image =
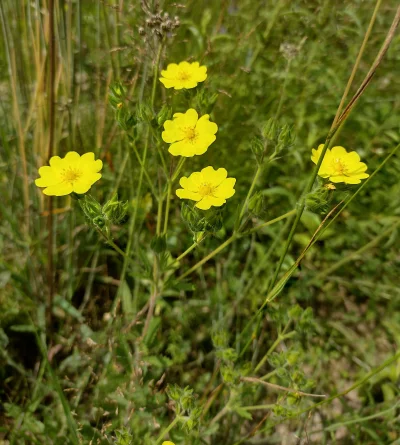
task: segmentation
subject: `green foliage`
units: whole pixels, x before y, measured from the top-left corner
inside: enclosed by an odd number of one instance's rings
[[[400,211],[399,156],[394,155],[296,264],[312,237],[335,205],[338,212],[360,186],[337,184],[330,190],[321,179],[308,194],[302,195],[315,166],[310,159],[312,148],[324,143],[371,18],[374,4],[359,0],[342,3],[331,0],[301,1],[163,2],[163,11],[153,2],[55,2],[56,79],[53,154],[94,152],[103,162],[102,179],[84,196],[54,197],[51,205],[34,183],[38,168],[46,164],[50,138],[48,1],[0,1],[0,22],[4,39],[0,42],[0,194],[0,397],[4,401],[0,416],[0,444],[73,444],[77,434],[82,444],[101,445],[158,444],[168,439],[178,445],[281,443],[295,440],[316,443],[386,444],[398,442],[399,357],[384,362],[400,349],[398,222]],[[399,40],[397,35],[359,102],[337,134],[334,143],[358,152],[371,174],[399,142]],[[169,154],[161,135],[165,121],[192,107],[218,124],[217,138],[204,155],[186,159],[184,164]],[[174,195],[180,178],[209,165],[225,169],[236,179],[235,194],[223,207],[202,211]],[[391,0],[381,6],[345,104],[356,91],[382,45],[398,4]],[[192,90],[165,89],[158,79],[161,70],[182,59],[207,65],[208,78]],[[295,215],[267,224],[305,202],[306,206],[286,256],[282,254]],[[283,256],[280,278],[290,274],[278,297],[260,309],[274,284],[274,271]],[[53,234],[52,262],[49,256],[48,235]],[[55,291],[49,299],[51,276]],[[71,435],[70,419],[78,426]]]

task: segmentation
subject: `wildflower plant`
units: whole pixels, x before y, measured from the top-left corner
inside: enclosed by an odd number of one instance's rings
[[[396,383],[399,353],[377,363],[396,344],[394,327],[382,348],[367,343],[367,323],[379,323],[377,300],[368,300],[378,285],[351,273],[356,269],[378,276],[381,264],[376,258],[363,265],[364,253],[386,240],[385,248],[376,253],[396,278],[396,252],[393,248],[400,223],[395,200],[390,200],[383,223],[364,217],[369,204],[389,203],[378,185],[364,193],[398,148],[382,153],[378,149],[398,137],[379,120],[384,115],[395,115],[397,102],[388,100],[382,116],[366,102],[364,111],[376,116],[376,135],[363,120],[351,113],[385,55],[386,45],[358,89],[352,88],[364,44],[341,101],[336,93],[348,70],[335,68],[335,88],[330,84],[331,62],[324,56],[328,37],[339,27],[325,8],[270,3],[271,9],[246,0],[226,7],[171,4],[163,11],[159,2],[142,1],[135,4],[101,2],[98,9],[83,1],[88,24],[96,17],[101,21],[96,38],[96,54],[103,48],[105,57],[79,65],[80,71],[63,72],[90,48],[81,45],[80,34],[57,42],[78,13],[72,6],[52,10],[63,19],[56,33],[52,22],[32,47],[59,42],[52,56],[59,69],[45,71],[41,54],[34,58],[38,78],[34,101],[9,135],[0,134],[1,147],[7,150],[17,136],[21,150],[32,142],[44,143],[43,130],[52,127],[48,154],[43,147],[26,160],[23,213],[27,230],[15,245],[20,246],[18,261],[38,254],[40,264],[0,265],[0,290],[25,303],[18,314],[11,297],[6,329],[0,328],[0,348],[7,363],[4,380],[18,389],[32,384],[33,399],[21,406],[5,403],[5,418],[14,428],[6,438],[22,444],[56,442],[62,436],[68,443],[170,445],[278,443],[284,430],[292,436],[333,438],[339,424],[353,428],[344,438],[367,443],[381,436],[388,444],[399,436],[385,431],[394,423],[399,393]],[[31,338],[37,348],[28,371],[7,355],[8,335],[21,335],[11,346]],[[390,282],[381,283],[387,308],[397,308]],[[14,87],[14,114],[30,88]],[[371,412],[373,393],[364,383],[377,384],[379,401],[377,414]],[[42,88],[49,83],[49,116],[43,112]],[[39,26],[21,24],[25,35],[43,32]],[[395,167],[386,184],[397,197]],[[350,410],[346,398],[350,390],[361,413]],[[8,230],[0,232],[0,243],[8,256]],[[350,43],[356,34],[345,25],[340,30]],[[379,434],[372,428],[361,430],[368,418],[381,428]],[[4,212],[7,225],[20,231],[11,214]],[[336,10],[340,26],[353,16]],[[343,52],[343,43],[332,45],[337,60]],[[6,60],[14,61],[23,64],[26,58],[11,53]],[[350,355],[354,358],[343,373],[339,364]],[[351,250],[365,236],[372,240],[357,250]],[[358,319],[366,321],[359,332],[350,326]],[[344,399],[343,408],[329,409],[331,403]],[[323,23],[325,32],[319,40],[314,33]],[[0,168],[20,165],[9,158]],[[368,393],[364,400],[355,390],[362,388]],[[360,148],[359,154],[336,144]],[[319,424],[316,408],[324,417],[324,425]],[[36,6],[25,4],[33,18]],[[355,268],[343,268],[356,258]],[[39,170],[30,165],[40,159]],[[385,42],[391,42],[394,27]],[[290,38],[296,43],[279,43]]]

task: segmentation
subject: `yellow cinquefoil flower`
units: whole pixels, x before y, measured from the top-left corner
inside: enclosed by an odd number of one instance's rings
[[[215,134],[219,127],[214,123],[209,121],[209,115],[207,114],[199,118],[197,111],[192,108],[183,113],[175,113],[172,120],[166,120],[164,124],[165,131],[162,132],[162,138],[166,143],[170,143],[169,151],[172,155],[177,156],[191,157],[195,155],[200,155],[205,153],[210,145],[214,142],[216,138]]]
[[[343,182],[349,184],[356,184],[360,183],[362,179],[368,178],[369,174],[365,173],[367,169],[367,164],[360,162],[360,157],[355,151],[347,152],[345,148],[340,146],[336,146],[327,150],[319,170],[318,175],[324,178],[328,178],[331,182],[336,183]],[[320,144],[318,150],[312,149],[312,155],[311,160],[316,164],[317,164],[325,144]]]
[[[184,89],[190,89],[196,87],[199,82],[203,82],[207,77],[207,66],[199,66],[199,62],[189,63],[185,61],[178,64],[172,63],[167,66],[167,70],[160,71],[162,76],[159,79],[166,88],[173,88],[177,90]]]
[[[173,442],[169,441],[165,441],[161,444],[164,445],[175,445]]]
[[[93,184],[101,178],[101,174],[99,172],[102,168],[103,164],[101,160],[95,160],[94,153],[90,152],[80,156],[77,152],[71,151],[66,154],[64,158],[57,156],[53,156],[49,162],[50,166],[44,166],[38,169],[41,177],[35,180],[35,184],[39,187],[46,187],[43,191],[44,194],[52,196],[62,196],[67,195],[73,192],[80,194],[86,193],[90,189]]]
[[[177,196],[182,199],[188,199],[197,201],[196,207],[203,210],[208,210],[212,206],[220,207],[226,202],[226,200],[234,195],[235,191],[234,187],[236,180],[235,178],[227,178],[227,173],[226,169],[222,168],[215,170],[210,165],[199,172],[194,172],[188,177],[182,177],[180,180],[180,184],[182,188],[176,191]]]

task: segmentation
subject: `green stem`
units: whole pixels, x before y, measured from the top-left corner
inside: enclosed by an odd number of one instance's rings
[[[262,164],[258,164],[258,166],[249,190],[246,197],[240,212],[239,214],[238,223],[239,225],[241,221],[244,214],[246,210],[246,208],[251,197],[255,186],[263,167],[263,165]]]
[[[158,445],[164,438],[175,426],[180,420],[180,418],[178,415],[170,424],[170,425],[163,430],[160,434],[155,443],[155,445]]]
[[[289,212],[269,221],[249,231],[241,233],[239,232],[234,232],[230,238],[229,238],[223,243],[208,255],[183,274],[176,279],[179,281],[181,280],[193,272],[224,249],[234,241],[242,236],[252,233],[255,231],[254,229],[258,230],[259,228],[268,226],[273,224],[284,219],[293,214],[297,210],[293,210]]]
[[[253,372],[257,373],[259,369],[263,366],[266,361],[271,353],[272,353],[281,342],[287,338],[289,334],[285,335],[292,321],[291,318],[285,326],[283,330],[278,336],[278,337],[255,368]]]
[[[170,197],[173,183],[174,183],[180,172],[185,162],[186,158],[182,157],[181,157],[180,161],[179,161],[174,173],[172,176],[168,181],[166,196],[166,203],[165,218],[164,223],[163,234],[167,234],[169,216],[170,206]]]
[[[147,154],[150,141],[150,123],[147,128],[145,143],[142,159],[137,189],[136,200],[133,216],[131,217],[128,232],[128,241],[125,254],[126,253],[120,277],[120,281],[123,282],[126,274],[128,262],[130,258],[133,241],[133,236],[135,229],[136,222],[140,200],[144,173],[146,166]],[[162,50],[162,44],[160,43],[154,68],[154,74],[150,107],[153,108],[154,104],[158,75],[158,71]],[[119,298],[119,290],[113,306],[115,307]]]
[[[205,263],[216,255],[238,238],[238,234],[234,234],[219,246],[213,251],[197,263],[191,268],[183,274],[177,278],[177,281],[180,281],[195,271]]]
[[[206,235],[207,234],[202,233],[196,242],[194,243],[185,251],[179,256],[178,256],[174,262],[175,263],[179,262],[180,261],[188,254],[193,250],[205,239]]]
[[[318,162],[304,191],[299,201],[299,205],[297,211],[296,216],[279,260],[278,265],[276,269],[270,284],[270,288],[274,286],[278,277],[280,270],[290,246],[300,220],[305,208],[305,198],[307,194],[311,191],[321,165],[327,151],[330,145],[330,143],[333,133],[329,133],[327,137],[325,142],[324,147],[320,156]]]
[[[141,168],[143,168],[145,176],[152,193],[156,200],[159,200],[159,197],[155,190],[153,183],[147,171],[144,167],[144,165],[141,158],[139,154],[135,143],[133,142],[132,141],[130,145],[132,146],[133,150]]]
[[[295,209],[292,210],[276,218],[261,224],[247,231],[242,233],[242,235],[248,235],[253,233],[265,227],[269,226],[273,224],[289,217],[295,214],[298,211]]]

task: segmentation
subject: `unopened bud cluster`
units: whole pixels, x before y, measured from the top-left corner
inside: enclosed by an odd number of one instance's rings
[[[119,224],[123,222],[126,216],[128,209],[128,202],[119,201],[116,193],[112,198],[106,202],[103,206],[90,195],[85,195],[84,198],[79,200],[79,203],[86,217],[89,224],[102,231],[105,231],[108,237],[110,234],[110,229],[112,224]]]
[[[142,7],[147,16],[144,26],[139,27],[138,31],[141,36],[154,35],[161,39],[167,34],[173,31],[180,26],[180,21],[178,16],[172,17],[166,12],[158,9],[157,4],[155,12],[151,12],[146,3],[147,2],[142,2]]]
[[[182,203],[181,212],[182,217],[188,226],[191,231],[195,234],[202,232],[215,233],[219,231],[222,227],[222,217],[220,209],[211,209],[206,212],[200,211],[194,207],[185,203]]]
[[[260,165],[267,156],[269,162],[274,161],[283,150],[291,148],[293,146],[296,137],[291,126],[287,124],[281,125],[275,118],[270,118],[263,127],[261,132],[262,136],[255,136],[251,142],[251,148],[258,162]]]

